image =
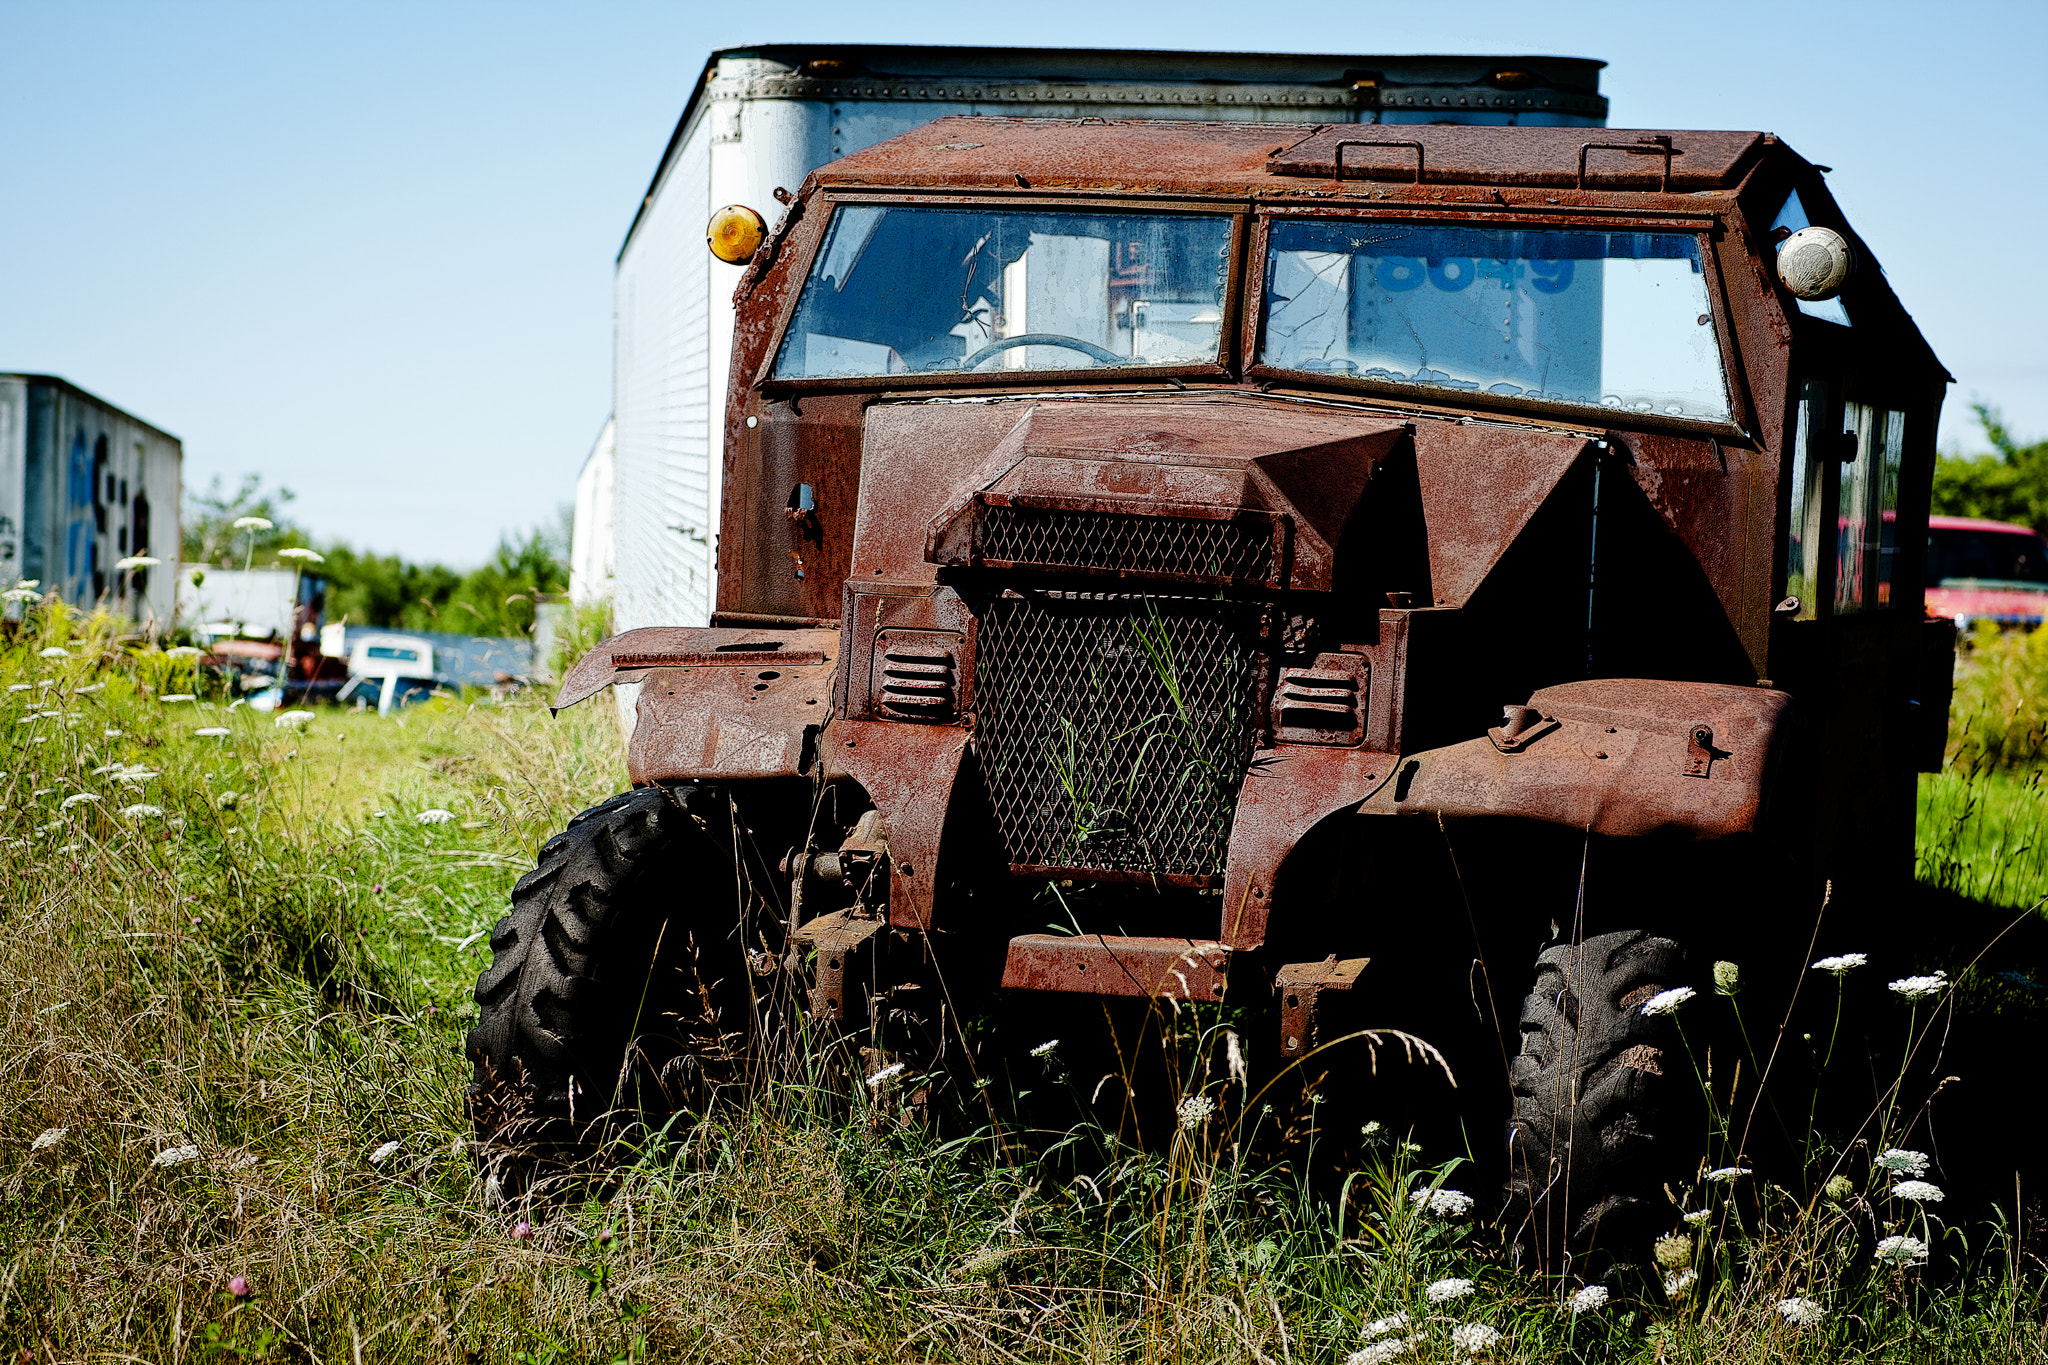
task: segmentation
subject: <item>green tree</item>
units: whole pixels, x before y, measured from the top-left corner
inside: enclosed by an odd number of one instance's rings
[[[292,522],[286,510],[296,495],[284,486],[265,493],[260,474],[246,474],[232,493],[225,490],[221,477],[215,474],[204,492],[188,492],[183,515],[181,558],[189,566],[242,567],[252,554],[256,560],[270,563],[277,549],[306,544],[303,532]],[[271,523],[269,527],[236,528],[235,521],[256,518]]]
[[[2037,529],[2048,528],[2048,440],[2023,446],[2012,436],[1998,409],[1979,401],[1971,406],[1996,454],[1971,457],[1939,457],[1934,475],[1933,510],[1938,514],[1984,518],[2021,524]]]

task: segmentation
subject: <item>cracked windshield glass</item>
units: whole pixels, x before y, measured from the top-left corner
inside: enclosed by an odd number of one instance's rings
[[[836,211],[777,361],[774,376],[784,379],[1214,363],[1217,358],[1232,223],[1226,216],[1096,214],[844,205]]]
[[[1729,406],[1696,238],[1690,234],[1539,230],[1297,220],[1272,225],[1260,362],[1281,368],[1413,386],[1717,421],[1729,420]]]

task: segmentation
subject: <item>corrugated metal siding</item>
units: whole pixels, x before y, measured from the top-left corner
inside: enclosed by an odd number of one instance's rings
[[[23,547],[24,493],[27,387],[21,379],[10,376],[0,376],[0,589],[9,588],[23,575],[22,556]]]
[[[653,624],[703,624],[708,620],[713,592],[713,540],[716,512],[708,460],[713,437],[708,372],[709,256],[702,242],[709,211],[709,137],[701,121],[654,195],[634,244],[620,262],[617,285],[615,550],[617,570],[615,616],[620,629]]]

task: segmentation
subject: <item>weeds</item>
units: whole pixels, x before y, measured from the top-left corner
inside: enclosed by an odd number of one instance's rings
[[[1030,1086],[1067,1089],[1083,1119],[1025,1144],[982,1125],[926,1125],[913,1076],[839,1088],[800,1077],[751,1106],[721,1106],[660,1136],[612,1180],[510,1208],[486,1199],[460,1111],[469,992],[509,888],[543,840],[625,781],[608,710],[589,706],[551,720],[538,697],[470,707],[444,698],[390,720],[323,709],[302,722],[233,705],[184,653],[123,635],[121,624],[37,600],[0,648],[0,1115],[0,1346],[23,1359],[606,1361],[1650,1361],[2041,1360],[2040,1267],[2021,1264],[2017,1222],[1944,1221],[1904,1103],[1815,1161],[1812,1191],[1752,1173],[1715,1180],[1705,1161],[1646,1265],[1585,1282],[1523,1275],[1458,1155],[1415,1151],[1390,1113],[1364,1127],[1360,1164],[1329,1193],[1258,1157],[1273,1095],[1247,1083],[1229,1016],[1212,1005],[1161,1011],[1153,1025],[1176,1090],[1171,1140],[1138,1151],[1089,1115],[1095,1076],[1074,1077],[1050,1039],[985,1111],[1002,1125]],[[1956,996],[1891,1002],[1921,1041]],[[1700,995],[1685,1010],[1730,1009],[1732,997]],[[1981,845],[1953,846],[1952,861],[1974,870]]]

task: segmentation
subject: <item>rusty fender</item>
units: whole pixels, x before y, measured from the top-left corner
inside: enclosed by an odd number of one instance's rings
[[[727,780],[800,776],[813,765],[831,709],[832,680],[839,651],[838,631],[652,627],[628,631],[602,642],[572,668],[555,702],[556,711],[578,703],[616,682],[642,682],[627,762],[634,785],[670,780]]]
[[[1611,836],[1666,834],[1706,840],[1755,830],[1791,699],[1784,693],[1760,688],[1633,679],[1582,681],[1540,690],[1484,737],[1404,757],[1396,774],[1358,807],[1361,813],[1521,817]]]

